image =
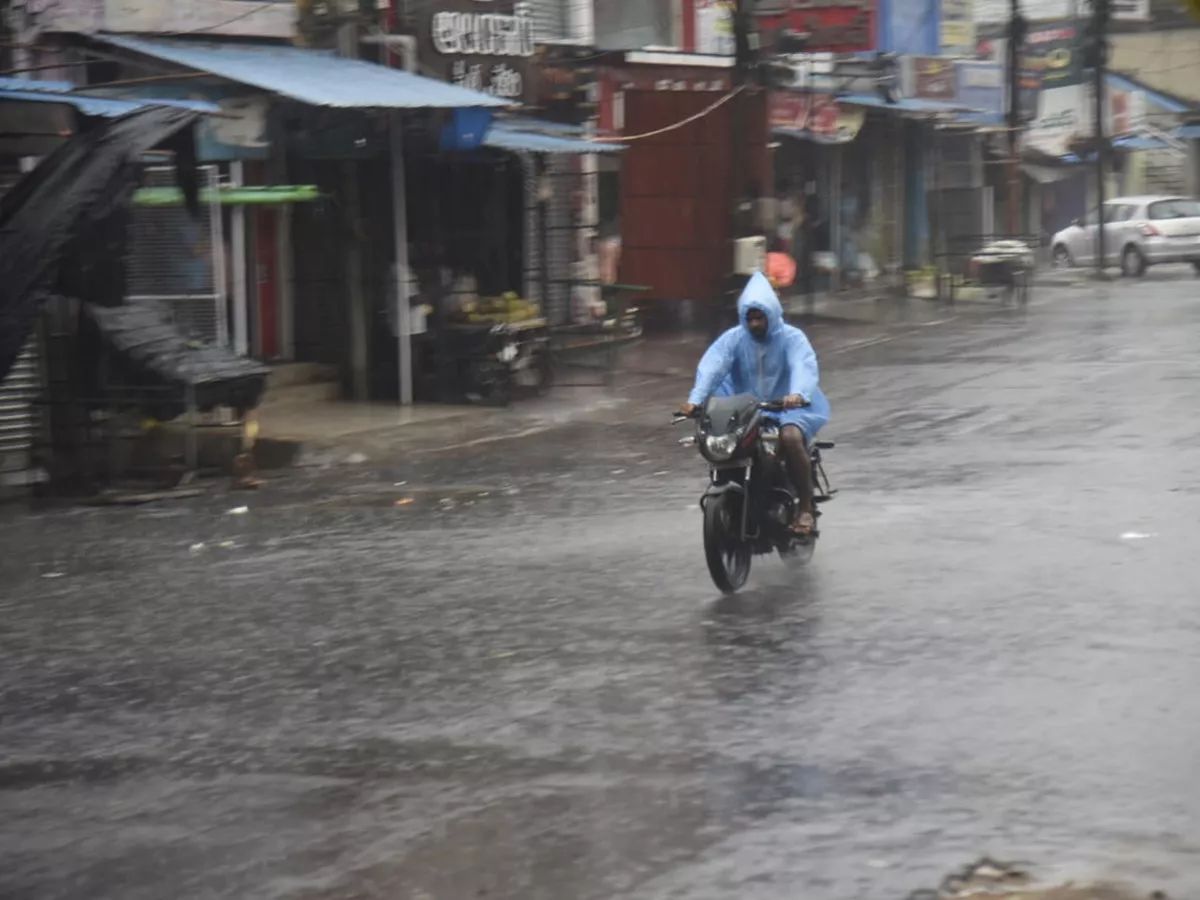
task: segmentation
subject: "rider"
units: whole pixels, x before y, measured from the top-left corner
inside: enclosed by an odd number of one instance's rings
[[[803,331],[784,322],[782,307],[767,278],[760,272],[752,275],[737,303],[740,325],[727,330],[709,347],[699,363],[695,383],[682,412],[690,416],[711,397],[750,393],[764,402],[782,397],[785,410],[778,417],[781,424],[779,443],[797,499],[793,530],[797,535],[810,535],[814,530],[812,477],[808,446],[829,418],[830,405],[818,386],[819,374],[816,354]]]

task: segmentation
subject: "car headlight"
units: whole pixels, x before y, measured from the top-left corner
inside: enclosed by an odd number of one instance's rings
[[[713,436],[709,435],[705,441],[705,449],[710,457],[719,461],[727,460],[732,456],[738,445],[738,439],[736,435],[729,435]]]

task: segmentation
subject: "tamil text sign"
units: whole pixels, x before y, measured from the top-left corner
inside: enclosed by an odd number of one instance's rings
[[[441,78],[464,87],[518,102],[525,98],[529,89],[529,61],[534,53],[534,23],[526,4],[509,0],[435,0],[421,8],[420,54],[423,68]]]

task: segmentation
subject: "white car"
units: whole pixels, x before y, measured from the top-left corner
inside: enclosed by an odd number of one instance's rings
[[[1157,195],[1114,198],[1104,204],[1104,232],[1106,264],[1119,265],[1124,276],[1141,276],[1149,266],[1164,263],[1191,263],[1200,274],[1200,201],[1179,196]],[[1051,244],[1054,265],[1058,267],[1094,265],[1098,252],[1097,214],[1093,211],[1082,220],[1075,220],[1071,225],[1054,235]]]

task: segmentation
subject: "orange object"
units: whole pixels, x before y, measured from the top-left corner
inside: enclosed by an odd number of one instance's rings
[[[788,253],[774,252],[766,254],[766,275],[773,287],[777,288],[790,286],[794,283],[797,272],[796,261]]]

